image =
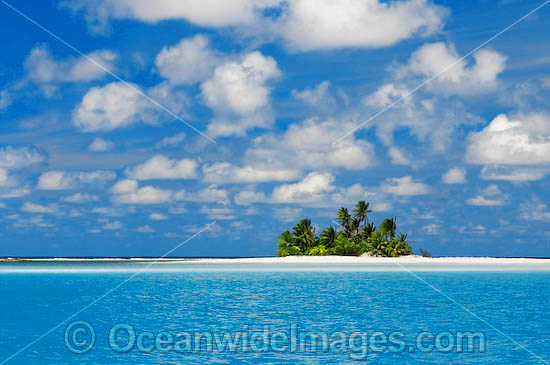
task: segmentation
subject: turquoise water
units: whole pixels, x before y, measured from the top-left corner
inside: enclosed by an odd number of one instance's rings
[[[372,272],[348,271],[327,267],[305,271],[294,268],[287,272],[262,271],[258,266],[227,269],[224,265],[200,265],[179,270],[172,266],[156,267],[157,271],[134,274],[143,268],[143,264],[0,264],[0,363],[10,357],[9,364],[58,363],[198,363],[352,363],[356,361],[383,363],[466,363],[493,362],[502,364],[539,363],[550,359],[550,272]],[[459,332],[478,334],[471,346],[458,351],[456,344]],[[233,348],[225,347],[219,341],[225,335],[240,339]],[[305,334],[320,336],[321,340],[312,345]],[[193,346],[196,334],[203,334],[197,346]],[[255,338],[255,346],[245,343]],[[118,327],[110,340],[109,333]],[[96,335],[92,342],[91,330]]]

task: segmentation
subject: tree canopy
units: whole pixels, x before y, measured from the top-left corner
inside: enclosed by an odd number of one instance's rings
[[[343,207],[338,210],[337,217],[340,227],[329,226],[323,230],[319,236],[316,235],[315,228],[312,224],[310,219],[303,219],[293,227],[292,231],[286,231],[280,234],[278,244],[279,248],[277,256],[304,255],[316,256],[329,255],[341,255],[358,256],[367,253],[373,256],[394,257],[406,255],[410,255],[412,251],[407,238],[408,234],[401,233],[397,234],[397,218],[384,219],[378,229],[373,222],[369,221],[368,215],[371,211],[368,202],[360,201],[356,205],[351,214],[347,208]]]

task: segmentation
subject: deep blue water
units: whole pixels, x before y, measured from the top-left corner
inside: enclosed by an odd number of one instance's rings
[[[539,363],[550,359],[550,272],[416,272],[417,277],[407,272],[292,271],[288,272],[223,270],[214,266],[201,270],[143,272],[136,276],[125,265],[125,271],[14,273],[0,272],[0,363],[53,328],[58,327],[7,362],[15,364],[54,363],[58,364],[91,363],[268,363],[352,363],[357,359],[379,363],[469,363],[492,362],[502,364]],[[241,341],[231,352],[215,345],[216,336],[222,337],[224,333],[234,336],[241,332],[241,340],[256,333],[256,346],[244,346]],[[446,340],[456,341],[457,332],[483,334],[485,345],[459,351]],[[119,349],[129,342],[130,325],[136,337],[144,333],[142,344],[126,352],[116,352],[109,340],[109,333],[116,324],[121,324],[114,340]],[[307,346],[301,351],[299,333],[327,335],[329,348]],[[91,338],[88,332],[74,332],[79,326],[69,327],[75,320],[88,322],[95,334],[94,347],[84,354],[75,354],[68,348],[85,349]],[[197,332],[213,335],[211,351],[205,334],[199,347],[189,346],[188,337]],[[129,281],[95,303],[88,305],[131,277]],[[44,264],[18,264],[20,268],[41,265],[45,268],[52,267]],[[417,338],[423,332],[423,348],[417,348]],[[90,306],[69,321],[62,322],[86,306]],[[290,349],[291,338],[298,342],[297,348]],[[105,268],[120,268],[122,264],[109,264]],[[82,269],[87,264],[71,264]],[[441,342],[434,348],[438,334]]]

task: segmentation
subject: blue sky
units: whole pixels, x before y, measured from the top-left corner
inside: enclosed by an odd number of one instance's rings
[[[0,5],[2,51],[0,61],[0,256],[161,256],[211,222],[210,228],[171,254],[175,256],[259,256],[275,254],[277,236],[301,218],[309,216],[317,227],[329,226],[339,206],[351,206],[360,199],[372,202],[374,220],[397,216],[400,231],[409,232],[415,251],[423,247],[438,255],[550,256],[550,196],[548,189],[550,170],[550,22],[550,6],[545,6],[464,59],[473,50],[544,2],[540,1],[484,1],[462,2],[414,0],[388,2],[377,0],[308,0],[154,1],[74,0],[37,2],[13,0]],[[61,38],[65,45],[25,16]]]

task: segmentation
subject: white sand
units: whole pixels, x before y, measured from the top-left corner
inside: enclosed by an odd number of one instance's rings
[[[25,261],[58,263],[54,266],[32,265],[20,265],[16,262],[5,262],[0,265],[0,272],[100,272],[123,271],[134,272],[144,268],[148,271],[276,271],[282,272],[287,271],[550,271],[550,259],[513,258],[471,257],[451,257],[429,258],[413,255],[399,258],[332,256],[304,256],[229,259],[144,259],[140,258],[128,259],[34,259]],[[83,262],[93,262],[98,264],[91,266],[77,265]]]

